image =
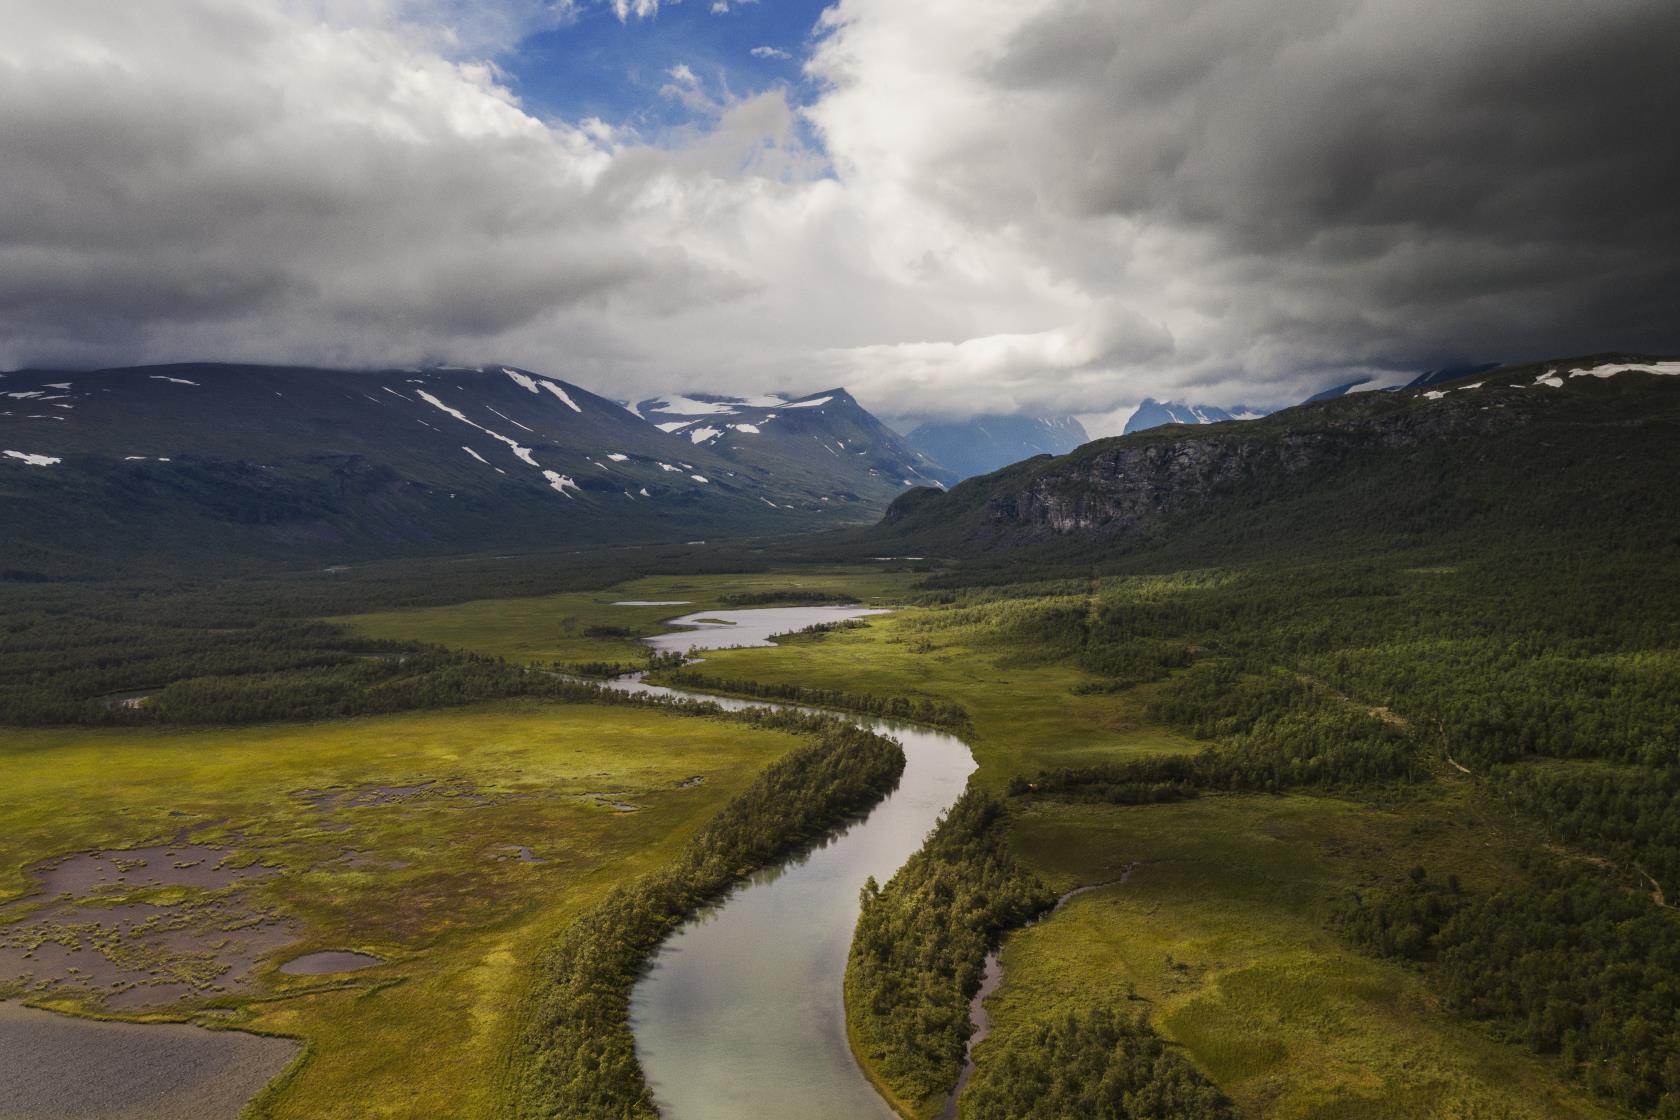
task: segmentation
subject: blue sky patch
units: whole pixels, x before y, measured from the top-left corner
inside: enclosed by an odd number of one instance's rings
[[[620,19],[609,2],[589,3],[569,25],[534,35],[498,61],[527,108],[538,115],[575,121],[596,117],[616,126],[629,126],[655,142],[661,133],[692,123],[705,113],[666,90],[691,84],[714,101],[747,97],[778,86],[789,86],[791,102],[807,102],[812,91],[801,70],[826,0],[687,0],[674,4],[666,0],[653,15]]]

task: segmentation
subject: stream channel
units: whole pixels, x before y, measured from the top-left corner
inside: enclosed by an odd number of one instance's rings
[[[894,1114],[856,1064],[847,1041],[842,981],[864,881],[872,876],[883,885],[919,847],[942,812],[960,796],[976,764],[962,740],[928,728],[848,713],[831,713],[893,738],[902,744],[907,764],[897,789],[860,819],[841,828],[812,850],[753,876],[677,930],[658,949],[632,995],[630,1017],[637,1053],[662,1115],[669,1120],[891,1120]],[[705,612],[672,621],[687,629],[647,640],[655,649],[684,653],[746,645],[770,645],[770,635],[880,612],[841,606]],[[642,683],[638,677],[619,678],[612,686],[629,691],[712,701],[729,708],[795,707],[676,691]]]

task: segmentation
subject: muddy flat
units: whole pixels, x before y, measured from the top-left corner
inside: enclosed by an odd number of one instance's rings
[[[78,1019],[26,1007],[16,1002],[0,1002],[0,1116],[7,1120],[154,1120],[165,1117],[191,1117],[195,1120],[236,1120],[246,1103],[297,1056],[299,1045],[290,1040],[174,1024],[142,1025]]]
[[[383,959],[372,955],[351,951],[332,950],[308,953],[286,962],[279,967],[280,972],[291,975],[327,975],[358,970],[385,963]]]

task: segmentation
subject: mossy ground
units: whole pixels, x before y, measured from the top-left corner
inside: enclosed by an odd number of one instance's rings
[[[309,1057],[258,1101],[257,1114],[277,1118],[478,1116],[494,1110],[497,1066],[538,949],[577,912],[629,877],[661,865],[732,795],[798,739],[733,724],[620,708],[525,703],[335,722],[203,731],[7,731],[0,739],[3,897],[25,890],[23,867],[64,852],[166,843],[190,828],[191,840],[286,869],[252,888],[263,903],[302,923],[305,938],[260,966],[256,991],[207,1001],[225,1011],[214,1022],[303,1038]],[[344,977],[288,977],[274,970],[280,960],[317,947],[375,952],[388,964]],[[322,803],[304,791],[365,792],[373,804]],[[424,792],[385,799],[379,788],[424,785]],[[511,849],[527,845],[543,863],[524,863]],[[618,812],[591,793],[640,808]]]

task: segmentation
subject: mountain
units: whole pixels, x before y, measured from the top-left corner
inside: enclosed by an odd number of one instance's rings
[[[992,472],[1010,464],[1042,454],[1063,455],[1089,440],[1089,436],[1078,420],[1071,416],[1051,418],[1014,415],[986,415],[963,421],[931,421],[919,425],[906,436],[911,446],[955,474],[959,479]]]
[[[1207,405],[1190,405],[1178,402],[1161,402],[1146,397],[1124,427],[1124,434],[1131,434],[1171,424],[1197,425],[1218,423],[1235,420],[1252,420],[1265,414],[1261,411],[1239,406],[1233,411]]]
[[[1354,392],[1371,391],[1387,388],[1396,388],[1400,386],[1381,386],[1373,384],[1374,378],[1365,376],[1325,389],[1306,398],[1302,403],[1307,404],[1340,398]]]
[[[703,394],[657,398],[637,402],[631,410],[681,443],[724,460],[745,484],[757,483],[778,490],[782,501],[799,501],[811,509],[854,507],[880,509],[910,486],[942,487],[958,478],[913,448],[865,409],[844,389],[836,388],[791,399],[776,396],[745,398]]]
[[[804,466],[784,477],[683,433],[670,435],[618,405],[567,382],[512,367],[345,370],[199,364],[84,371],[28,370],[0,374],[0,524],[0,568],[115,566],[130,557],[218,554],[274,562],[321,557],[346,558],[786,532],[874,516],[902,483],[859,489],[850,458],[842,469],[806,449]]]
[[[1501,362],[1469,364],[1445,367],[1424,372],[1402,386],[1407,389],[1421,389],[1500,369]]]
[[[1385,378],[1381,379],[1368,375],[1323,390],[1308,397],[1301,403],[1310,403],[1333,399],[1354,393],[1376,391],[1391,391],[1399,389],[1418,389],[1449,382],[1498,369],[1502,363],[1495,362],[1444,367],[1425,372],[1405,382],[1395,382]]]
[[[1296,542],[1362,527],[1381,540],[1407,533],[1445,533],[1458,524],[1515,518],[1512,532],[1555,532],[1590,521],[1596,532],[1644,531],[1653,521],[1639,513],[1672,501],[1680,472],[1680,360],[1643,355],[1602,354],[1498,369],[1421,389],[1358,394],[1288,409],[1252,423],[1193,429],[1160,429],[1093,442],[1061,458],[1032,461],[962,483],[946,495],[919,489],[894,502],[874,538],[931,552],[1085,541],[1101,551],[1144,546],[1169,522],[1184,540],[1186,524],[1223,522],[1199,539],[1205,557],[1258,534],[1293,534]]]

